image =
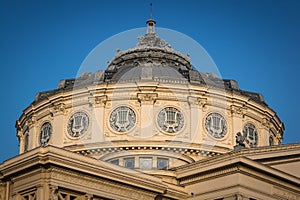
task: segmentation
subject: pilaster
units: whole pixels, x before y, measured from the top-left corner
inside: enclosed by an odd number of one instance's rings
[[[103,127],[105,127],[104,125],[105,113],[105,109],[106,103],[108,98],[107,95],[99,95],[101,96],[97,96],[89,98],[90,105],[92,108],[91,116],[90,117],[92,122],[91,125],[92,126],[91,129],[92,136],[91,137],[94,143],[95,142],[100,142],[104,141],[104,131]]]
[[[57,102],[59,103],[53,103],[53,105],[50,109],[50,114],[52,121],[52,135],[49,144],[51,144],[59,147],[63,145],[64,137],[64,132],[65,116],[66,112],[65,105],[64,103]]]
[[[148,138],[152,136],[153,136],[154,125],[153,121],[154,117],[154,104],[157,98],[158,94],[156,93],[138,93],[137,96],[138,100],[140,103],[141,107],[140,111],[141,121],[140,119],[141,125],[141,133],[140,131],[141,138]]]
[[[242,133],[243,129],[244,121],[244,117],[246,113],[246,108],[242,105],[231,105],[230,108],[230,113],[229,113],[232,119],[231,122],[232,120],[231,128],[232,126],[232,132],[231,136],[232,141],[236,141],[236,139],[235,138],[237,133],[240,132]],[[235,143],[232,145],[236,145]]]
[[[203,117],[202,109],[205,105],[208,99],[204,98],[197,97],[191,96],[188,97],[188,102],[190,106],[190,122],[191,138],[191,142],[198,143],[200,143],[202,140],[201,128],[202,124],[202,120],[201,120]]]

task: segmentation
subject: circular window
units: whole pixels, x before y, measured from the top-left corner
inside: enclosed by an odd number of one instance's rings
[[[113,110],[110,116],[109,121],[111,128],[118,132],[127,132],[132,129],[135,125],[136,121],[136,115],[134,111],[130,108],[126,106],[121,106]]]
[[[251,147],[256,147],[257,145],[258,140],[258,136],[257,131],[254,125],[249,123],[245,125],[243,131],[243,135],[245,135],[245,140],[247,144]]]
[[[43,124],[40,131],[39,140],[41,146],[44,146],[48,144],[50,140],[52,133],[52,125],[48,122],[47,122]]]
[[[75,112],[71,117],[68,122],[67,129],[68,134],[72,137],[79,137],[83,135],[87,130],[89,125],[89,119],[87,114],[83,112]]]
[[[211,113],[206,117],[205,124],[206,131],[212,136],[215,138],[219,139],[222,138],[226,135],[227,131],[227,124],[225,119],[221,114],[217,113]]]
[[[175,133],[181,130],[184,125],[184,115],[177,109],[173,107],[166,107],[159,112],[157,119],[157,123],[160,128],[164,131],[168,133]]]

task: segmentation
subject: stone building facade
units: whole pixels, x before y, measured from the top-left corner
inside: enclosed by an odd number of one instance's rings
[[[0,166],[0,199],[32,200],[127,199],[220,199],[245,199],[249,200],[260,199],[300,199],[299,191],[300,144],[281,145],[284,125],[276,114],[265,102],[261,94],[241,90],[236,81],[219,78],[211,74],[199,72],[191,65],[189,56],[176,51],[165,41],[159,38],[155,31],[155,21],[151,18],[147,23],[147,31],[134,48],[117,52],[114,58],[109,62],[106,70],[83,74],[79,78],[60,81],[57,89],[38,93],[32,104],[27,107],[16,123],[17,133],[20,143],[20,155],[4,162]]]

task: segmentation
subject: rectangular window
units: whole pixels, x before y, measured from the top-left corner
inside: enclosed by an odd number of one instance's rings
[[[157,158],[157,169],[161,170],[165,170],[168,169],[169,161],[169,159],[165,158]]]
[[[112,160],[111,163],[117,165],[119,165],[119,159],[114,159],[116,160]]]
[[[153,169],[152,168],[152,158],[141,157],[139,160],[140,169],[147,170]]]
[[[132,158],[124,158],[124,167],[131,169],[133,169],[135,166],[135,161],[134,157],[130,157]]]

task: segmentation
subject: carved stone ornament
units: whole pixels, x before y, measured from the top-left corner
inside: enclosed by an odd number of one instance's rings
[[[97,104],[105,105],[107,101],[107,96],[105,95],[101,96],[96,96],[95,101],[96,105]]]
[[[245,139],[245,136],[240,133],[242,132],[238,132],[236,135],[236,144],[239,145],[244,146],[244,143],[243,143]]]
[[[75,112],[71,117],[68,122],[67,130],[68,134],[72,137],[79,137],[83,135],[87,130],[89,125],[89,118],[87,114],[83,112]]]
[[[177,109],[173,107],[166,107],[159,112],[157,119],[157,123],[160,128],[164,131],[168,133],[175,133],[179,131],[183,128],[184,124],[184,115]]]
[[[227,123],[225,119],[221,114],[217,113],[211,113],[206,117],[205,124],[206,131],[212,136],[217,139],[221,139],[222,138],[226,135],[227,131]]]
[[[95,96],[89,97],[89,102],[90,106],[97,105],[104,106],[106,104],[107,100],[107,96],[106,95],[102,95],[100,96]]]
[[[27,125],[30,126],[34,124],[35,124],[36,120],[36,117],[32,115],[30,116],[29,116],[27,121]]]
[[[204,107],[207,103],[207,98],[196,97],[190,96],[188,98],[188,102],[191,106],[195,106],[196,105],[202,107]]]
[[[245,140],[247,144],[251,147],[255,147],[257,146],[258,138],[258,134],[256,129],[254,125],[250,123],[247,123],[244,127],[243,131],[243,135],[245,135]]]
[[[54,114],[59,113],[64,113],[65,111],[65,104],[63,103],[53,103],[52,106],[54,106],[50,109],[50,113]]]
[[[50,200],[58,200],[58,187],[56,186],[50,186]]]
[[[232,105],[231,108],[231,114],[242,117],[246,114],[247,110],[248,109],[244,106],[238,106]]]
[[[143,36],[138,37],[139,42],[138,43],[136,46],[137,48],[154,47],[167,48],[171,49],[171,47],[165,40],[161,40],[158,36],[158,35],[154,33],[150,33]]]
[[[239,132],[237,133],[235,139],[236,137],[236,145],[234,146],[234,150],[239,150],[245,148],[245,144],[244,143],[246,135],[244,133],[242,136],[241,132]]]
[[[52,125],[48,122],[47,122],[43,124],[40,131],[39,140],[41,146],[45,146],[49,143],[52,133]]]
[[[109,121],[111,128],[116,131],[122,133],[130,131],[135,125],[136,123],[136,115],[134,111],[130,108],[126,106],[120,106],[113,110],[110,116]]]
[[[152,104],[156,101],[158,94],[156,93],[138,93],[138,98],[139,102],[147,104]]]

